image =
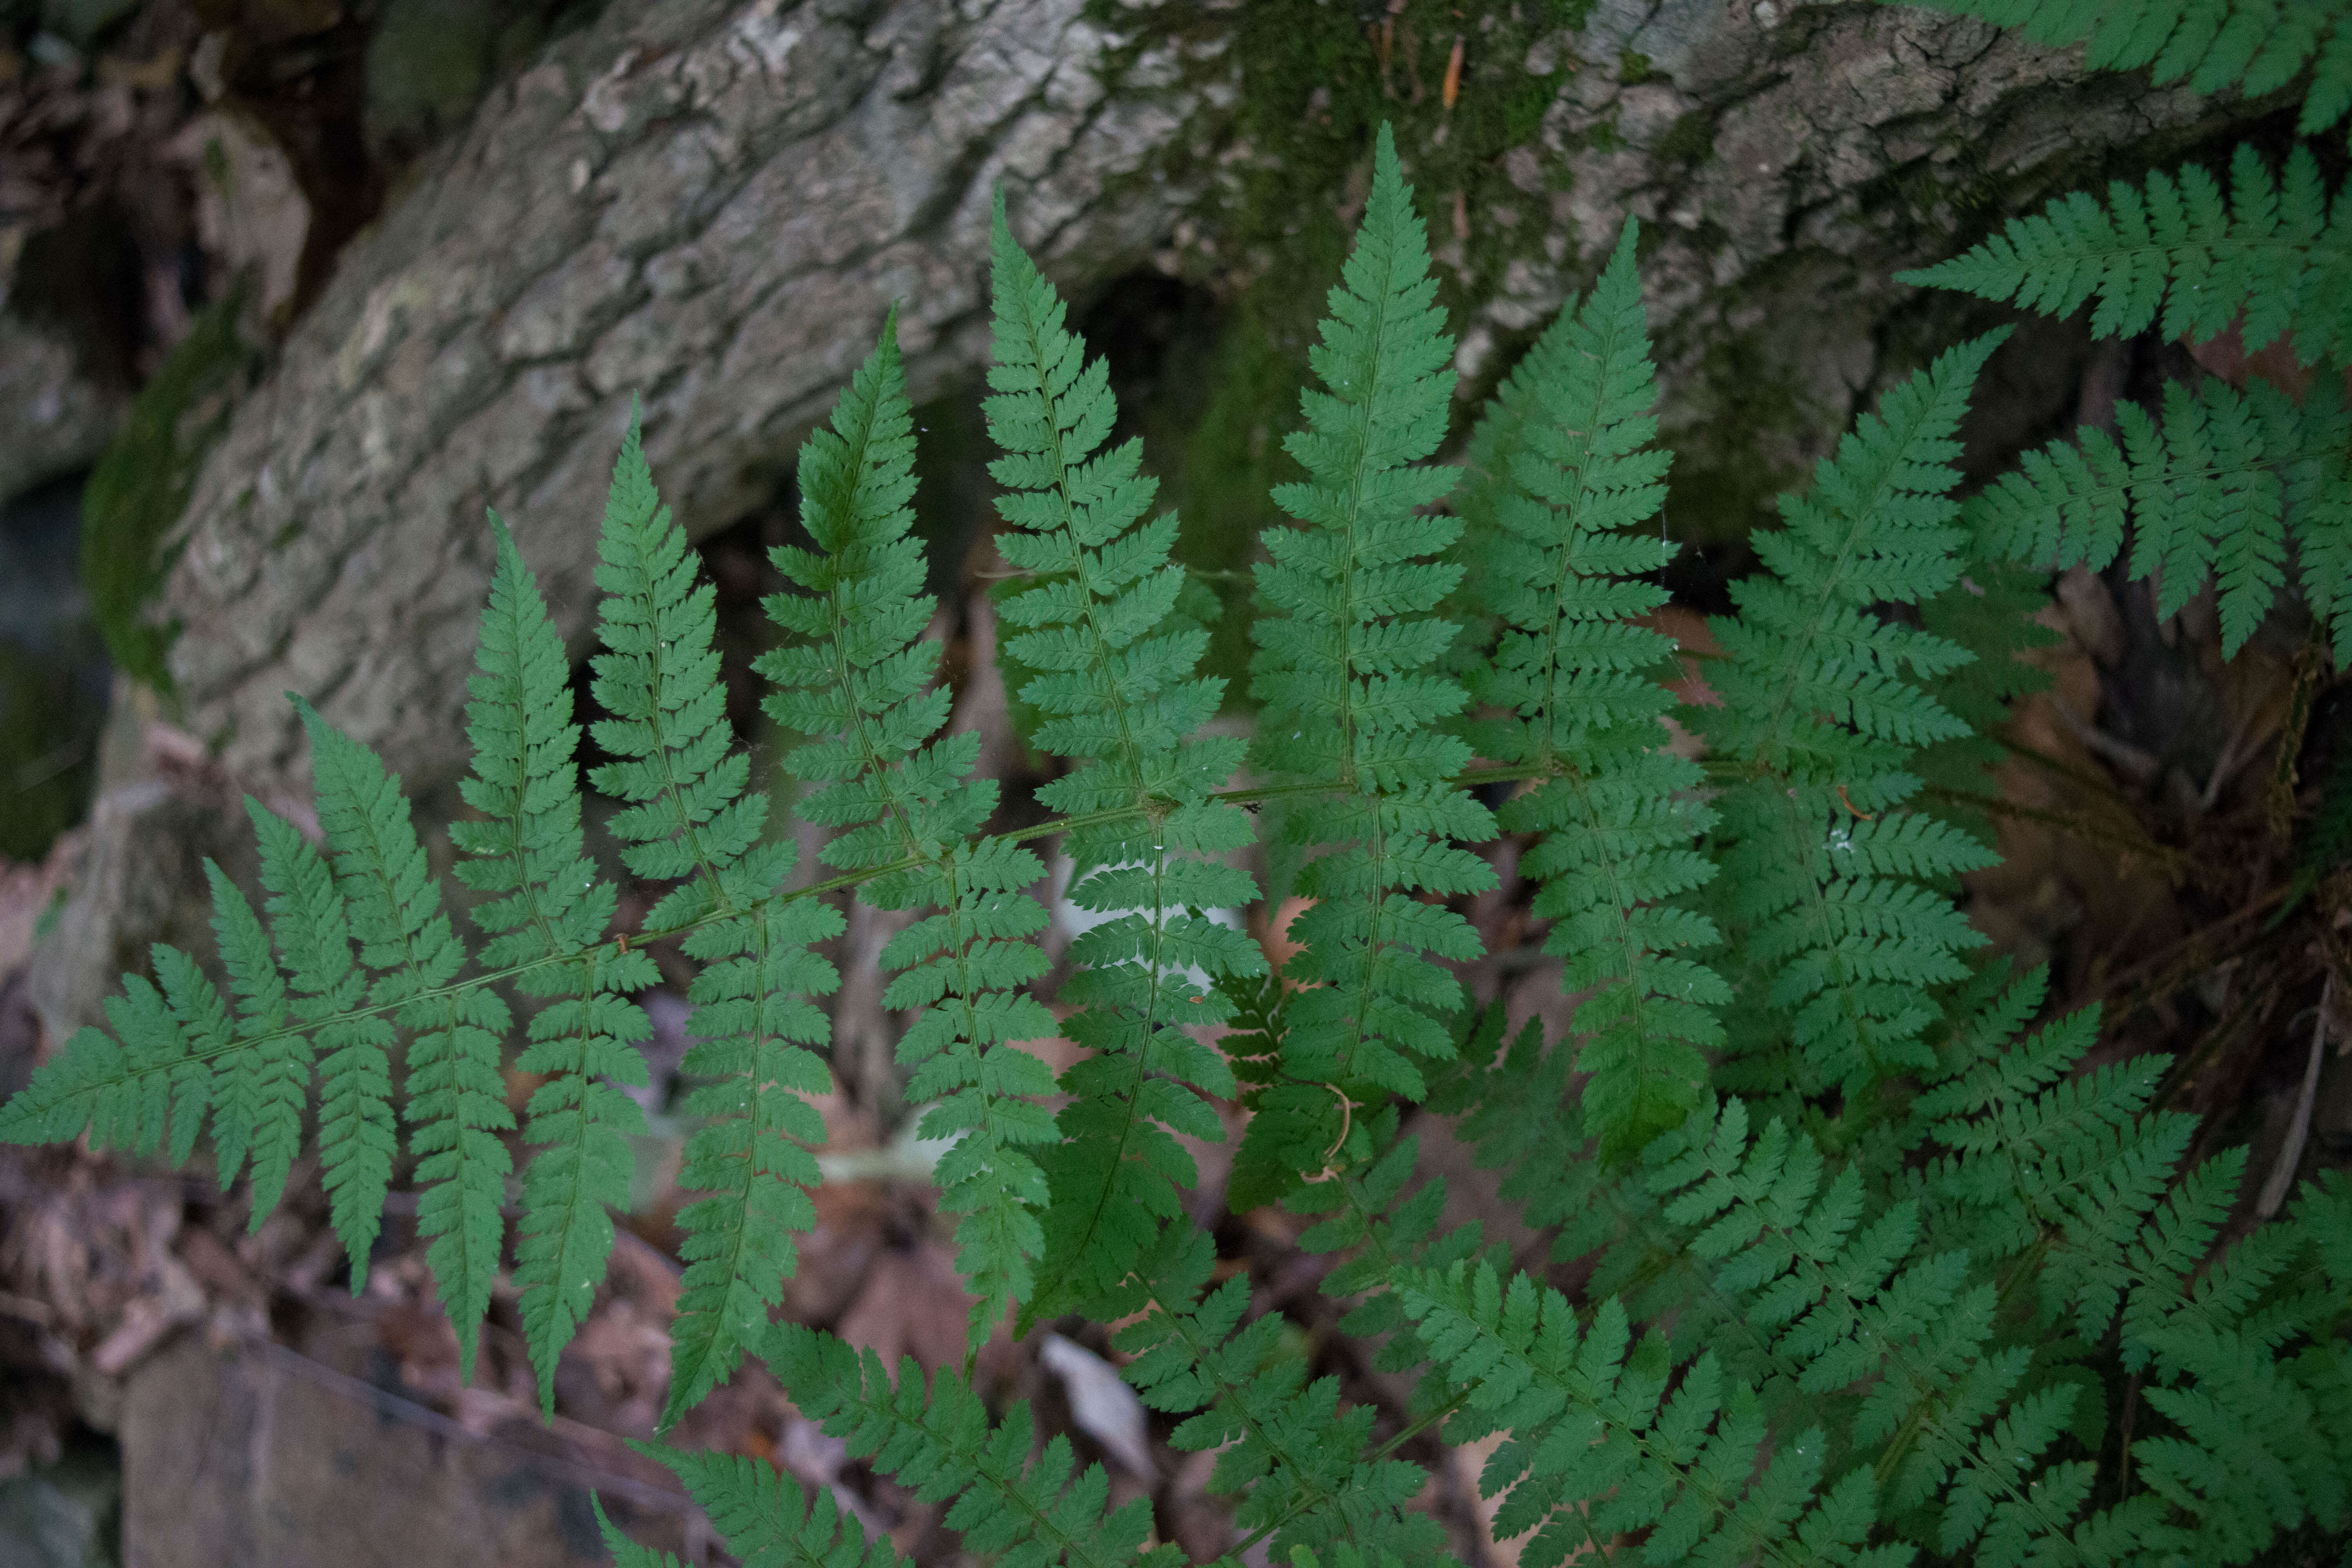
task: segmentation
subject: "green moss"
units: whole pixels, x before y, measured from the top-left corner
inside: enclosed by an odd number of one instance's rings
[[[1657,159],[1665,163],[1700,163],[1712,153],[1715,138],[1714,116],[1708,111],[1699,109],[1679,118],[1660,141],[1656,150]]]
[[[1670,432],[1666,440],[1675,452],[1665,508],[1668,533],[1677,542],[1706,546],[1743,540],[1753,524],[1769,512],[1773,497],[1802,480],[1802,465],[1774,460],[1766,454],[1773,448],[1786,449],[1819,424],[1804,416],[1798,393],[1753,334],[1720,340],[1709,348],[1696,382],[1717,394],[1706,428]]]
[[[171,689],[164,660],[177,626],[158,626],[144,616],[172,563],[162,543],[184,510],[201,458],[226,424],[231,399],[252,357],[236,331],[237,295],[206,308],[151,382],[135,396],[121,428],[94,469],[83,492],[80,571],[94,618],[118,668],[161,691]]]
[[[1619,80],[1622,85],[1631,86],[1649,80],[1653,75],[1653,63],[1648,56],[1637,51],[1626,50],[1621,52],[1619,62]]]

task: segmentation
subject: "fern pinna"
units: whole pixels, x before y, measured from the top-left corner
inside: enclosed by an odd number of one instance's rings
[[[1614,1551],[1644,1562],[2244,1563],[2352,1523],[2352,1184],[2339,1174],[2221,1246],[2243,1151],[2195,1153],[2191,1121],[2165,1107],[2161,1058],[2089,1066],[2095,1012],[2048,1017],[2041,975],[1982,963],[1958,874],[1992,858],[1969,804],[1998,752],[1985,731],[2029,681],[2033,565],[2120,550],[2124,524],[2166,575],[2222,571],[2225,619],[2241,634],[2288,577],[2265,520],[2300,520],[2296,567],[2323,611],[2341,444],[2336,405],[2258,392],[2185,395],[1965,504],[1954,433],[1993,338],[1958,347],[1890,390],[1754,544],[1761,568],[1736,588],[1687,703],[1668,684],[1681,652],[1654,616],[1668,454],[1654,447],[1656,394],[1630,222],[1588,297],[1571,301],[1477,413],[1461,474],[1436,461],[1451,399],[1423,226],[1385,129],[1356,240],[1312,356],[1265,546],[1252,742],[1218,729],[1140,447],[1117,423],[1105,367],[1014,237],[1002,200],[992,221],[999,600],[1031,742],[1057,773],[1043,826],[994,835],[976,735],[954,733],[913,515],[913,427],[893,318],[798,470],[804,545],[773,552],[783,637],[755,666],[834,876],[794,887],[792,840],[731,742],[714,652],[714,593],[661,503],[633,419],[621,445],[599,548],[593,783],[628,870],[666,889],[636,930],[586,853],[564,652],[513,539],[493,520],[495,565],[469,708],[474,816],[453,828],[459,878],[478,894],[470,956],[430,875],[396,776],[305,704],[322,843],[259,807],[262,911],[212,873],[224,983],[163,948],[0,1114],[0,1135],[194,1155],[207,1121],[217,1176],[250,1174],[257,1224],[293,1169],[311,1079],[329,1207],[358,1289],[406,1131],[420,1232],[470,1373],[477,1329],[502,1277],[517,1292],[541,1394],[588,1308],[627,1191],[647,944],[675,939],[694,965],[686,1187],[666,1427],[751,1356],[800,1410],[944,1521],[971,1552],[1023,1564],[1179,1562],[1138,1498],[1021,1405],[994,1409],[970,1360],[925,1376],[777,1319],[824,1133],[840,894],[906,918],[882,952],[977,1345],[1009,1321],[1097,1323],[1174,1449],[1214,1455],[1210,1487],[1231,1500],[1226,1561],[1368,1565],[1450,1562],[1448,1529],[1424,1507],[1435,1452],[1485,1449],[1476,1485],[1528,1568]],[[1390,1399],[1367,1403],[1220,1258],[1187,1146],[1248,1115],[1229,1198],[1280,1205]],[[827,1489],[813,1495],[766,1461],[650,1445],[745,1562],[875,1568],[899,1559]],[[1536,937],[1575,998],[1572,1038],[1466,1005],[1479,940],[1456,903],[1496,885],[1480,845],[1519,836]],[[1538,1239],[1517,1251],[1450,1226],[1445,1176],[1425,1167],[1441,1118]],[[1278,875],[1301,896],[1280,973],[1223,914],[1260,901],[1239,859],[1263,825]],[[1049,1013],[1036,838],[1056,834],[1070,900],[1089,921]],[[532,1009],[516,1067],[540,1080],[520,1127],[506,1103],[503,985]],[[2056,229],[2012,245],[2036,297],[2073,238]],[[2190,278],[2179,256],[2101,283],[2153,310],[2162,279]],[[1056,1079],[1024,1043],[1067,1034],[1082,1058]],[[662,1559],[597,1514],[619,1561]]]

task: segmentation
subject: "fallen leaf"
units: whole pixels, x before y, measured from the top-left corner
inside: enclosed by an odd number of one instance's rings
[[[1157,1479],[1151,1457],[1148,1418],[1139,1396],[1113,1367],[1087,1348],[1050,1331],[1043,1336],[1039,1351],[1040,1363],[1061,1380],[1076,1425],[1131,1474],[1147,1481]]]

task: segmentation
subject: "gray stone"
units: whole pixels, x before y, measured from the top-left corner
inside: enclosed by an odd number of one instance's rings
[[[626,1449],[593,1456],[561,1452],[556,1439],[528,1443],[503,1433],[481,1434],[393,1394],[268,1342],[217,1351],[191,1337],[151,1358],[130,1379],[120,1429],[124,1466],[123,1568],[567,1568],[608,1563],[590,1509],[592,1489],[619,1521],[675,1551],[685,1534],[686,1500],[635,1470]]]

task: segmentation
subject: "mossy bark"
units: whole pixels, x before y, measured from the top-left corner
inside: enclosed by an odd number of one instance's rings
[[[919,401],[969,380],[986,353],[986,225],[991,188],[1005,185],[1018,232],[1067,294],[1088,300],[1143,268],[1189,280],[1220,301],[1191,424],[1143,415],[1148,453],[1188,512],[1187,557],[1237,599],[1311,333],[1361,193],[1370,128],[1392,118],[1433,236],[1459,340],[1463,422],[1568,293],[1588,280],[1629,213],[1643,217],[1679,538],[1735,541],[1883,384],[1972,321],[1890,280],[2060,189],[2138,168],[2242,127],[2263,108],[2154,89],[1973,22],[1869,4],[1790,7],[1772,0],[1251,1],[1246,5],[1124,0],[677,0],[607,9],[497,91],[357,242],[205,460],[168,543],[171,569],[143,615],[180,628],[166,658],[184,721],[234,775],[267,791],[303,786],[308,765],[284,691],[297,689],[430,795],[463,771],[460,709],[490,556],[484,506],[507,515],[574,642],[593,625],[593,553],[605,478],[632,395],[644,396],[646,450],[688,527],[709,532],[775,499],[803,434],[824,412],[898,300],[910,385]]]

